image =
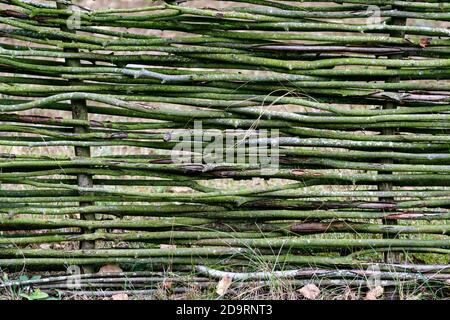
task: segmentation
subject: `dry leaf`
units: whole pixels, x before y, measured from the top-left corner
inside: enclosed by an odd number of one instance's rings
[[[113,301],[114,300],[128,300],[129,297],[128,296],[126,293],[118,293],[120,294],[116,294],[111,297]]]
[[[356,295],[351,288],[347,287],[346,287],[344,292],[342,296],[342,299],[345,300],[354,300],[356,299]]]
[[[432,38],[421,38],[419,43],[420,47],[425,48],[430,45]]]
[[[366,295],[365,300],[378,300],[376,299],[383,295],[384,291],[384,288],[380,286],[376,286],[376,287],[370,290]]]
[[[307,299],[312,300],[316,299],[319,295],[320,293],[320,289],[315,285],[311,283],[310,283],[299,289],[298,291],[303,297]]]
[[[232,282],[232,277],[228,275],[225,275],[219,282],[217,286],[216,293],[220,296],[224,296],[228,290]]]
[[[177,247],[176,245],[170,244],[160,244],[160,249],[176,249]]]
[[[162,288],[166,290],[170,290],[172,287],[172,281],[165,279],[164,279],[162,283]]]
[[[119,273],[123,271],[120,267],[119,265],[111,264],[107,265],[105,265],[100,268],[99,273]]]

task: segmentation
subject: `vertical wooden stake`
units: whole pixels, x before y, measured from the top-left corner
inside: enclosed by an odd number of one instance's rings
[[[384,259],[385,263],[395,263],[401,261],[401,254],[397,252],[392,252],[386,251],[384,254]],[[394,189],[392,183],[385,183],[387,182],[378,184],[378,191],[390,191]],[[388,23],[392,25],[397,25],[404,26],[407,22],[407,18],[394,18]],[[386,299],[391,300],[396,300],[397,298],[396,290],[395,289],[384,292]],[[393,135],[397,132],[395,128],[385,128],[381,130],[381,135]],[[390,36],[403,38],[405,35],[405,33],[401,31],[394,31],[390,33]],[[397,105],[392,102],[388,102],[384,104],[383,109],[396,109]],[[380,197],[379,200],[381,202],[395,202],[395,197]],[[395,220],[383,220],[383,224],[388,225],[395,225],[399,223]],[[401,59],[403,56],[403,54],[397,54],[387,57],[390,59]],[[398,82],[400,81],[399,77],[393,77],[385,80],[387,82]],[[393,159],[382,159],[380,163],[390,164],[394,163]],[[397,235],[385,234],[384,233],[383,238],[395,238]],[[393,172],[379,172],[379,174],[393,174]]]
[[[393,263],[398,261],[400,257],[397,253],[389,252],[385,252],[384,257],[385,262],[389,263]],[[405,18],[393,18],[388,24],[394,25],[398,25],[402,26],[406,25],[407,19]],[[379,191],[391,191],[393,187],[392,183],[381,183],[377,186]],[[381,130],[381,134],[386,135],[394,135],[396,132],[395,128],[385,128]],[[382,109],[393,109],[398,108],[396,104],[392,102],[386,102]],[[402,31],[394,31],[390,33],[390,36],[403,38],[406,34]],[[393,202],[396,200],[392,197],[380,197],[378,201],[385,202]],[[393,225],[397,224],[397,220],[384,220],[383,223],[389,225]],[[387,82],[398,82],[401,80],[397,77],[393,77],[385,81]],[[379,162],[387,164],[392,164],[394,161],[391,159],[384,159]],[[394,55],[388,57],[391,59],[401,59],[403,55],[401,54]],[[387,234],[383,236],[386,238],[393,238],[396,236]],[[385,174],[394,174],[391,172],[378,172]]]
[[[89,117],[86,100],[74,99],[71,100],[72,112],[72,119],[89,120]],[[78,186],[85,188],[93,188],[93,179],[91,175],[83,174],[77,174],[77,180]],[[85,147],[75,146],[74,148],[76,157],[85,158],[91,158],[91,152],[90,147]],[[95,249],[95,241],[80,241],[80,249]],[[68,58],[64,60],[66,65],[72,67],[80,67],[81,63],[79,59],[72,59]],[[90,130],[89,126],[77,125],[79,126],[74,126],[74,133],[88,133]],[[86,220],[95,220],[95,214],[80,214],[80,218]],[[94,271],[92,266],[85,265],[83,268],[83,273],[93,273]],[[69,85],[74,86],[83,84],[83,80],[69,80]],[[80,207],[93,205],[96,203],[90,202],[79,202]],[[69,5],[57,3],[57,7],[60,9],[67,9]],[[76,33],[77,32],[66,27],[61,27],[63,31]],[[78,49],[65,49],[66,52],[78,52]],[[83,231],[87,233],[91,231],[85,230]]]

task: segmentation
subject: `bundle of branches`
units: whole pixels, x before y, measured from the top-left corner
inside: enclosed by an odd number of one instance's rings
[[[59,275],[48,277],[37,277],[15,281],[6,281],[0,284],[0,288],[21,291],[39,290],[52,293],[56,290],[60,295],[69,296],[77,295],[92,296],[110,296],[122,293],[137,295],[144,295],[162,293],[181,293],[190,290],[209,290],[217,286],[217,280],[228,279],[229,286],[226,292],[240,291],[256,286],[262,288],[273,286],[276,281],[287,288],[312,284],[333,288],[342,286],[366,289],[376,285],[393,286],[400,284],[404,286],[413,286],[418,283],[425,284],[431,287],[445,288],[445,282],[450,276],[447,272],[448,266],[436,266],[432,269],[428,266],[415,266],[420,270],[407,270],[408,266],[404,265],[389,271],[349,269],[335,270],[303,268],[286,271],[242,273],[220,271],[201,266],[194,267],[199,275],[187,274],[179,271],[175,272],[158,272],[146,271],[124,272],[103,272],[94,274],[74,275]]]
[[[256,261],[275,266],[317,265],[335,268],[359,268],[374,262],[426,261],[448,263],[450,226],[450,120],[450,3],[446,1],[346,0],[339,4],[325,0],[315,2],[250,0],[210,1],[208,9],[190,2],[166,1],[144,7],[121,7],[96,10],[60,1],[2,0],[0,6],[0,177],[0,268],[60,268],[72,264],[84,265],[88,271],[105,264],[163,269],[168,266],[223,265],[253,271]],[[231,141],[227,148],[210,149],[212,141]],[[236,145],[245,151],[239,156]]]

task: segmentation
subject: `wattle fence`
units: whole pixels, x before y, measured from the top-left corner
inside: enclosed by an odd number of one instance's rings
[[[212,277],[223,277],[219,270],[231,272],[238,279],[262,279],[268,276],[254,271],[278,271],[286,277],[321,276],[318,272],[300,270],[321,270],[330,278],[365,280],[373,266],[379,267],[385,280],[402,279],[449,280],[450,224],[450,2],[437,0],[409,1],[386,0],[304,1],[238,0],[230,1],[161,1],[136,8],[133,1],[110,2],[115,8],[89,9],[89,2],[2,0],[0,6],[0,269],[60,270],[76,264],[91,273],[104,264],[119,264],[123,270],[191,270]]]

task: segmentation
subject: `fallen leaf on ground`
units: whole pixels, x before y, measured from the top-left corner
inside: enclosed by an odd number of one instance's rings
[[[352,300],[356,299],[356,295],[351,288],[347,287],[344,292],[343,297],[342,295],[343,300]]]
[[[217,286],[216,293],[220,296],[224,296],[228,290],[232,282],[232,277],[228,275],[225,275],[219,282]]]
[[[113,301],[114,300],[128,300],[129,297],[128,296],[126,293],[118,293],[120,294],[116,294],[111,297]]]
[[[172,287],[172,282],[170,280],[164,279],[162,283],[162,288],[166,290],[170,290]]]
[[[123,271],[120,267],[119,265],[111,264],[107,265],[105,265],[100,268],[99,273],[119,273]]]
[[[376,286],[376,287],[370,290],[366,295],[365,300],[378,300],[376,299],[382,296],[384,292],[384,288],[380,286]]]
[[[303,297],[307,299],[312,300],[316,299],[319,295],[320,294],[320,290],[315,284],[309,283],[311,284],[308,284],[299,289],[298,291]]]

